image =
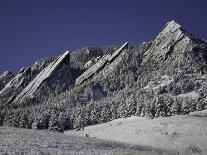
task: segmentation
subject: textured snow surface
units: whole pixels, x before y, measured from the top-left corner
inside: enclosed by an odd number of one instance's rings
[[[133,144],[143,145],[155,147],[163,149],[178,150],[185,150],[191,147],[199,148],[203,152],[207,153],[207,117],[182,116],[174,116],[170,117],[162,118],[149,119],[140,117],[133,117],[128,118],[124,119],[123,118],[112,121],[107,123],[96,125],[86,127],[83,131],[66,131],[65,133],[70,135],[83,136],[88,133],[90,137],[93,137],[110,140],[122,142]]]
[[[192,111],[189,115],[193,116],[202,117],[207,117],[207,109],[205,109],[205,110],[193,112]]]

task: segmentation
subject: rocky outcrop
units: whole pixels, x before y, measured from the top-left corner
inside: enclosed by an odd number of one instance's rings
[[[15,98],[11,96],[15,96],[17,95],[17,94],[21,92],[22,88],[23,88],[27,85],[30,80],[29,80],[31,76],[31,67],[28,68],[23,70],[19,73],[8,83],[7,84],[0,92],[0,97],[4,98],[6,100],[10,100],[11,97],[13,98]]]
[[[76,79],[76,83],[74,84],[78,85],[82,83],[86,80],[91,77],[100,70],[108,63],[111,63],[123,50],[128,48],[128,44],[127,42],[124,44],[116,51],[111,55],[109,54],[105,55],[96,63],[87,70],[79,77]]]
[[[118,56],[120,55],[123,50],[128,48],[128,43],[127,42],[121,46],[118,50],[113,53],[111,57],[109,57],[108,61],[111,62]]]
[[[95,58],[88,61],[84,66],[85,69],[87,69],[94,65],[94,64],[98,62],[101,57],[102,56],[99,56]]]
[[[194,36],[186,32],[179,24],[174,21],[170,21],[154,40],[151,46],[148,51],[145,52],[141,66],[141,73],[154,71],[159,69],[162,68],[162,69],[167,68],[170,66],[177,65],[181,62],[179,61],[186,58],[184,56],[186,52],[192,51],[191,54],[187,54],[189,57],[193,52],[193,50],[195,43],[198,44],[202,43],[202,40],[198,41]]]
[[[104,66],[107,62],[110,57],[110,55],[105,55],[105,57],[104,55],[102,59],[101,57],[101,61],[100,59],[97,63],[92,66],[81,75],[81,76],[76,79],[76,85],[78,85],[82,83],[84,81],[89,78],[99,70],[103,67],[104,67]]]
[[[7,83],[16,75],[10,71],[8,71],[4,72],[1,76],[0,74],[0,91],[4,88]]]
[[[54,61],[54,58],[45,58],[47,59],[42,59],[36,62],[33,66],[29,67],[23,67],[17,75],[15,77],[13,73],[8,73],[4,75],[13,75],[11,76],[6,76],[7,81],[9,81],[0,92],[0,98],[3,98],[7,103],[7,101],[10,102],[14,100],[17,95],[26,87],[37,74],[44,69],[47,65],[53,61]],[[10,78],[8,77],[12,77],[12,79]]]
[[[36,91],[37,92],[38,90],[43,84],[48,82],[51,77],[52,79],[54,75],[55,76],[57,70],[62,69],[60,68],[64,65],[68,65],[66,66],[70,67],[70,55],[69,51],[66,51],[63,55],[59,56],[56,60],[52,62],[37,75],[27,86],[16,98],[14,101],[15,102],[20,102],[22,100],[26,97],[33,98]],[[69,76],[68,78],[70,78]],[[54,80],[53,82],[55,82]],[[65,71],[66,73],[66,70]],[[57,74],[58,76],[58,73]]]
[[[100,46],[98,47],[89,47],[80,49],[73,52],[71,52],[70,57],[70,62],[71,68],[74,68],[82,70],[88,69],[92,65],[97,62],[96,58],[101,57],[103,57],[103,55],[110,54],[114,53],[118,48],[117,46]],[[92,61],[92,63],[89,62]]]

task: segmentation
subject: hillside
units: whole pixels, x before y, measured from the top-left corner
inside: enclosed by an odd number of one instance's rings
[[[192,151],[199,154],[199,153],[206,154],[207,152],[206,146],[207,142],[207,130],[206,132],[207,125],[206,120],[207,122],[207,117],[199,117],[183,115],[178,115],[180,116],[175,116],[151,119],[140,117],[134,116],[126,118],[122,118],[118,119],[105,123],[85,127],[83,131],[79,131],[71,130],[65,131],[66,136],[67,135],[81,137],[85,137],[86,133],[91,138],[95,137],[101,139],[110,140],[118,142],[122,142],[130,144],[141,145],[151,147],[158,148],[162,150],[166,149],[167,150],[183,152],[188,151]]]
[[[0,124],[10,126],[39,129],[58,128],[62,130],[74,128],[81,128],[87,125],[97,124],[110,121],[119,118],[129,117],[133,115],[142,116],[149,118],[169,116],[180,114],[187,114],[190,112],[202,110],[207,108],[206,104],[207,94],[206,90],[207,68],[207,44],[204,40],[200,39],[189,33],[179,24],[174,21],[169,21],[162,31],[152,40],[137,46],[131,46],[126,43],[121,46],[89,47],[72,52],[67,52],[57,57],[47,58],[37,62],[33,66],[22,69],[19,73],[8,78],[1,87],[5,87],[0,91]]]

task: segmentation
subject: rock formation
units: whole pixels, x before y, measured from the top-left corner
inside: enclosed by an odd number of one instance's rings
[[[20,102],[20,100],[22,100],[26,97],[30,97],[32,98],[35,92],[39,89],[42,84],[47,82],[56,72],[59,69],[65,64],[66,65],[69,67],[70,67],[70,55],[69,51],[66,51],[63,55],[59,56],[56,60],[52,62],[37,75],[22,92],[18,95],[14,101],[15,102]],[[70,78],[69,76],[68,78]]]
[[[4,88],[7,83],[16,75],[10,71],[8,71],[4,72],[1,76],[0,74],[0,91]]]
[[[123,50],[128,48],[128,44],[127,42],[124,44],[116,51],[111,55],[110,54],[106,55],[103,56],[97,63],[92,66],[87,70],[79,77],[76,80],[76,85],[78,85],[85,81],[85,80],[89,78],[99,71],[101,69],[108,63],[111,63]]]
[[[14,74],[10,73],[6,74],[7,75],[11,75],[12,78],[8,78],[7,81],[6,85],[4,87],[0,92],[0,97],[5,99],[3,100],[6,101],[8,100],[10,102],[15,99],[16,96],[20,94],[23,89],[27,86],[36,75],[45,68],[48,64],[54,60],[53,58],[49,58],[45,59],[42,59],[38,61],[31,67],[23,67],[20,71],[15,77]]]
[[[164,67],[165,68],[169,67],[170,64],[172,66],[171,67],[178,64],[180,60],[185,59],[184,57],[185,53],[191,51],[191,54],[186,54],[189,56],[193,54],[194,47],[199,44],[205,43],[203,41],[196,38],[192,35],[186,32],[179,24],[174,21],[169,21],[171,22],[168,22],[164,29],[159,34],[155,39],[152,44],[148,51],[145,52],[143,58],[144,56],[141,66],[141,72],[150,72]]]

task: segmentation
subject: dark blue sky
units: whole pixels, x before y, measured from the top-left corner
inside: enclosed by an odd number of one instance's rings
[[[67,49],[71,51],[88,46],[119,44],[127,41],[131,44],[138,44],[144,41],[148,41],[155,37],[158,33],[169,20],[173,19],[185,27],[187,31],[188,31],[203,39],[207,39],[207,0],[120,0],[0,0],[0,73],[8,69],[14,71],[18,71],[21,67],[30,65],[40,58],[57,55],[62,53]]]

